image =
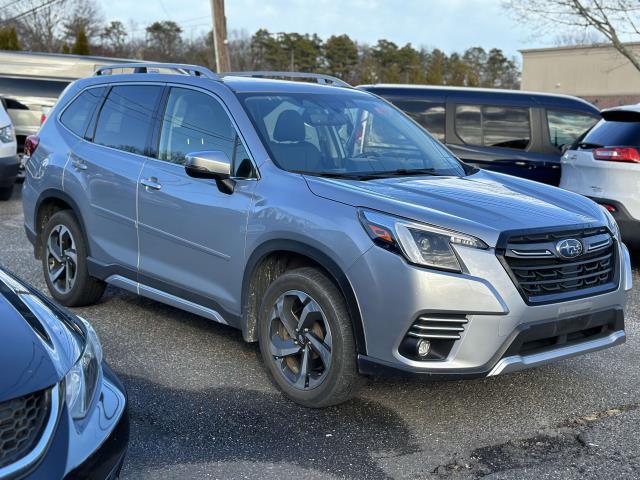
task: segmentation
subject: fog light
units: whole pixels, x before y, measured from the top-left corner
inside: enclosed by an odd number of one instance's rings
[[[430,352],[431,345],[429,341],[422,339],[420,339],[417,343],[416,350],[419,357],[423,358],[427,356]]]

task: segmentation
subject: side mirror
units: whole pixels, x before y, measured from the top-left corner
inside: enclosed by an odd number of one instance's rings
[[[227,155],[221,151],[199,151],[190,153],[185,156],[185,170],[188,175],[195,178],[214,179],[219,189],[224,193],[230,194],[234,192],[235,183],[231,178],[231,162]]]

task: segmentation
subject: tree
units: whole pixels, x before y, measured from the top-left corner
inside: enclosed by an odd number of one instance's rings
[[[10,4],[3,13],[9,18],[20,15],[16,23],[18,37],[22,46],[25,50],[52,52],[58,51],[61,46],[60,33],[64,18],[68,13],[69,0],[60,0],[53,2],[46,0],[22,0]]]
[[[76,34],[75,41],[71,49],[71,53],[77,55],[90,55],[90,49],[89,42],[87,36],[83,27],[81,27]]]
[[[124,53],[127,36],[127,32],[125,26],[119,21],[111,21],[102,31],[100,34],[101,41],[104,49],[115,57]]]
[[[465,86],[468,78],[470,67],[458,53],[452,53],[449,57],[446,66],[446,84],[456,86]]]
[[[161,61],[178,60],[182,44],[182,40],[181,36],[182,30],[175,21],[158,21],[153,23],[146,28],[148,50],[150,55]]]
[[[567,27],[572,31],[597,32],[621,54],[629,60],[636,69],[640,71],[640,56],[635,53],[623,42],[623,38],[629,36],[633,37],[640,35],[640,3],[636,0],[504,0],[504,7],[520,20],[535,22],[539,29],[556,31],[559,27]]]
[[[486,78],[485,72],[487,60],[487,52],[481,47],[473,47],[466,50],[463,55],[462,60],[466,66],[465,85],[475,87],[486,86]]]
[[[357,44],[346,35],[332,36],[325,41],[324,48],[324,54],[326,62],[326,66],[329,73],[342,79],[349,81],[353,79],[355,68],[358,62],[358,49]]]
[[[18,39],[17,32],[15,26],[9,26],[0,28],[0,50],[21,50],[20,44]]]
[[[447,66],[447,55],[442,51],[438,49],[434,49],[430,54],[427,60],[427,67],[426,82],[431,85],[444,85]]]
[[[66,12],[64,15],[63,28],[65,39],[77,39],[82,30],[87,40],[87,46],[91,40],[98,38],[104,29],[102,12],[95,0],[67,0],[68,4]]]

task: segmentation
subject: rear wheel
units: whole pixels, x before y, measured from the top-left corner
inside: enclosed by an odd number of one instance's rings
[[[45,280],[52,296],[63,305],[73,307],[95,304],[101,297],[106,287],[105,283],[90,276],[88,272],[87,261],[87,249],[82,232],[75,217],[71,211],[65,210],[54,213],[45,226],[41,236],[42,240],[42,258]]]
[[[259,340],[263,361],[275,384],[292,400],[307,407],[324,407],[341,403],[351,398],[365,381],[357,372],[355,344],[349,316],[344,299],[334,284],[319,270],[312,268],[301,268],[284,273],[271,284],[264,296],[260,313]]]
[[[0,188],[0,201],[6,201],[10,199],[12,195],[14,187],[12,184],[11,186],[2,188]]]

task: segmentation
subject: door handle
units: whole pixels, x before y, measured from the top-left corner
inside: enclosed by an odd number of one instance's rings
[[[78,170],[87,170],[88,166],[84,160],[72,154],[71,157],[71,162],[73,167]]]
[[[148,190],[159,190],[163,187],[162,186],[155,177],[151,177],[151,178],[141,180],[140,183]]]

